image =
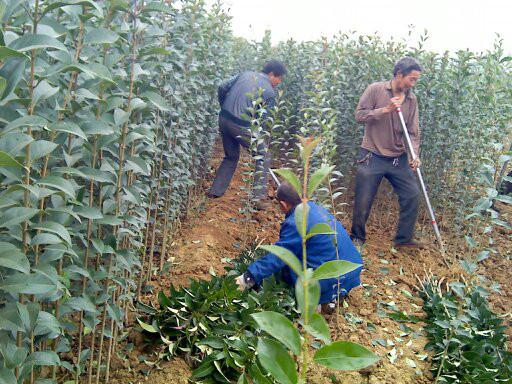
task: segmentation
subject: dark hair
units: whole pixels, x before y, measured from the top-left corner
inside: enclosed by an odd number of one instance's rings
[[[266,62],[263,68],[263,73],[268,74],[272,72],[276,77],[282,76],[287,74],[287,70],[282,62],[275,60],[271,60],[267,62]]]
[[[419,71],[419,72],[423,71],[421,66],[417,60],[411,57],[403,57],[395,63],[393,75],[396,77],[400,72],[403,76],[407,76],[410,72],[415,71]]]
[[[301,198],[297,192],[291,184],[287,182],[282,182],[277,190],[276,197],[278,201],[282,201],[286,202],[294,207],[301,203]]]

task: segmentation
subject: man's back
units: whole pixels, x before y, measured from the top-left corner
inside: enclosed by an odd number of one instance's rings
[[[263,100],[267,102],[271,99],[275,97],[275,92],[267,75],[263,73],[251,71],[247,71],[240,74],[236,81],[228,93],[221,107],[221,108],[237,118],[242,119],[244,114],[247,114],[247,109],[252,106],[252,100],[258,98],[258,94],[260,87],[263,91],[262,96]],[[253,97],[248,96],[247,94],[253,95]]]

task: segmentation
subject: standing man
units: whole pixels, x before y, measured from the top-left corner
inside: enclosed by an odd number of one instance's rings
[[[240,154],[240,145],[249,148],[251,139],[250,122],[243,117],[250,115],[249,108],[253,108],[253,101],[261,95],[263,101],[259,107],[268,110],[273,107],[276,94],[274,88],[280,84],[287,71],[283,64],[279,61],[271,60],[265,64],[262,72],[247,71],[221,84],[218,91],[221,108],[219,116],[219,128],[225,154],[223,161],[218,169],[213,183],[208,193],[208,197],[215,198],[222,196],[228,187],[236,169]],[[256,149],[256,155],[255,174],[253,188],[253,195],[257,209],[267,209],[270,203],[266,200],[268,172],[270,157],[265,143],[260,143]]]
[[[360,264],[359,268],[340,277],[339,287],[337,278],[320,280],[321,293],[319,303],[321,307],[322,313],[330,313],[334,307],[329,305],[340,297],[346,296],[350,290],[360,285],[360,274],[362,269],[362,258],[350,239],[348,234],[339,221],[325,209],[316,203],[308,201],[309,209],[307,224],[308,232],[315,224],[326,223],[333,229],[336,225],[337,243],[334,242],[334,234],[323,234],[312,237],[306,241],[307,263],[308,268],[316,269],[326,262],[338,259]],[[286,248],[296,256],[302,264],[302,238],[297,229],[294,214],[295,209],[301,202],[301,198],[293,187],[288,182],[283,182],[276,191],[276,198],[282,211],[285,215],[285,219],[281,225],[279,240],[275,245]],[[236,282],[243,289],[251,288],[261,284],[262,280],[271,275],[280,273],[286,283],[295,286],[297,276],[282,260],[273,254],[269,253],[251,264],[246,272],[237,278]]]
[[[413,239],[415,222],[417,217],[420,192],[413,172],[421,165],[419,157],[413,162],[408,155],[404,141],[402,126],[396,110],[401,109],[409,132],[415,153],[419,155],[420,137],[417,99],[411,90],[419,79],[422,69],[420,65],[414,58],[404,57],[395,64],[393,80],[378,82],[369,85],[360,99],[355,113],[356,121],[365,124],[364,135],[358,160],[358,167],[356,177],[355,198],[351,236],[356,246],[362,246],[366,240],[366,232],[365,227],[375,195],[383,177],[387,178],[398,196],[400,211],[397,231],[394,241],[395,247],[422,248],[423,244]]]

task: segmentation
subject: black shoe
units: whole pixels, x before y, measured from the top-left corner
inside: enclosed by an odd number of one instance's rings
[[[426,247],[425,243],[415,240],[409,240],[411,241],[400,243],[394,243],[394,247],[397,249],[423,249]]]
[[[209,198],[213,199],[221,197],[222,196],[212,194],[211,192],[207,192],[206,195]]]

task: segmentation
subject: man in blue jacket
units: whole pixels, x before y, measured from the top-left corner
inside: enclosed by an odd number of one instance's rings
[[[316,235],[307,240],[306,245],[308,268],[316,269],[325,262],[339,259],[355,263],[362,264],[362,258],[341,223],[334,218],[328,211],[319,205],[310,201],[307,230],[319,223],[327,223],[333,230],[336,225],[337,241],[337,253],[334,240],[334,235]],[[282,183],[277,191],[276,197],[281,209],[285,215],[285,219],[281,226],[279,241],[275,244],[291,251],[302,262],[302,240],[295,223],[294,213],[296,206],[301,203],[301,199],[293,187],[287,183]],[[250,288],[261,284],[263,279],[273,274],[281,272],[286,282],[294,286],[297,278],[295,274],[283,261],[273,254],[269,253],[251,264],[246,272],[237,278],[237,284],[243,289]],[[340,277],[340,290],[338,295],[338,279],[320,280],[321,294],[319,303],[322,307],[323,313],[327,308],[329,303],[334,302],[339,297],[346,296],[351,289],[360,285],[360,275],[362,268],[362,267]]]

